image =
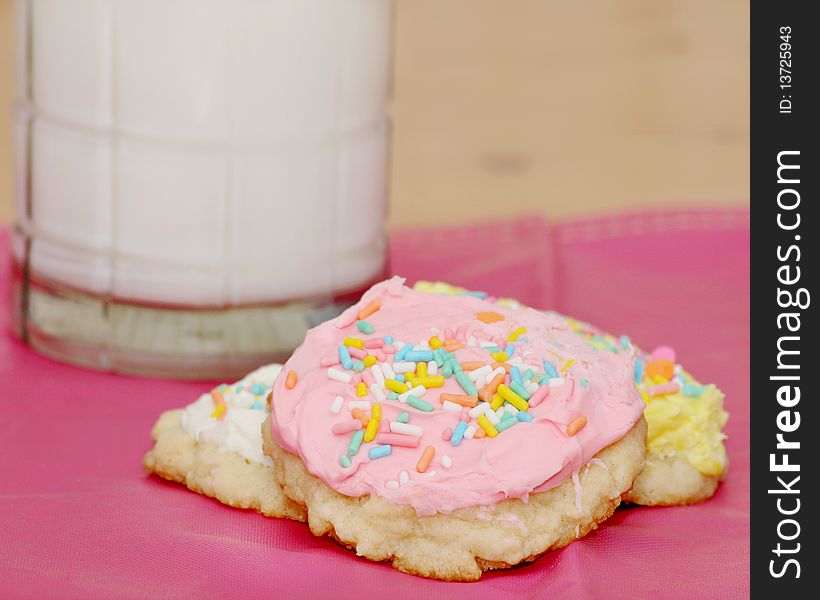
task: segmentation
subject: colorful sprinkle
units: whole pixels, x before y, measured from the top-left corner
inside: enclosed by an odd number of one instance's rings
[[[527,412],[523,411],[519,411],[516,415],[516,417],[519,421],[524,422],[532,422],[534,418],[532,415]]]
[[[341,465],[345,468],[347,468],[351,466],[352,462],[348,455],[343,453],[340,457],[340,461]]]
[[[410,419],[409,413],[405,412],[401,412],[403,413],[398,414],[396,418],[397,421],[401,423],[408,423]]]
[[[481,427],[488,437],[492,438],[498,436],[498,431],[495,426],[491,423],[486,414],[482,414],[477,420],[478,425]]]
[[[505,431],[515,425],[519,422],[515,417],[510,416],[510,418],[502,419],[496,427],[499,433]]]
[[[413,395],[409,395],[407,398],[407,404],[412,407],[425,412],[432,412],[434,409],[433,405]]]
[[[421,437],[424,432],[423,428],[413,425],[394,421],[390,423],[390,431],[394,433],[416,437]]]
[[[476,313],[476,318],[486,324],[490,324],[504,320],[503,315],[493,311],[487,311],[483,312]]]
[[[524,411],[529,410],[529,405],[526,400],[509,387],[501,383],[498,388],[498,394],[505,400],[518,409]]]
[[[363,426],[361,421],[357,419],[351,419],[351,420],[338,423],[334,424],[331,428],[332,433],[336,435],[343,435],[362,429]]]
[[[361,382],[357,384],[356,389],[356,395],[359,397],[363,397],[367,396],[368,392],[366,384],[363,382]]]
[[[292,389],[296,386],[298,377],[296,371],[290,370],[287,375],[285,382],[285,387],[288,389]]]
[[[405,384],[395,379],[385,379],[385,387],[389,390],[398,394],[401,394],[409,391],[409,387]]]
[[[467,422],[462,420],[458,423],[453,432],[450,441],[451,445],[455,446],[459,446],[463,440],[464,434],[468,426]]]
[[[466,394],[470,396],[477,397],[478,393],[478,390],[469,378],[464,372],[459,372],[455,374],[456,380],[462,388]]]
[[[545,360],[543,363],[543,367],[545,372],[549,378],[557,378],[558,374],[554,366],[550,362]]]
[[[375,299],[358,312],[357,316],[358,320],[363,320],[370,316],[376,312],[381,309],[381,303],[379,299]]]
[[[352,378],[350,374],[346,373],[332,367],[327,369],[327,378],[343,383],[350,383]]]
[[[406,447],[410,447],[414,448],[419,446],[419,438],[414,436],[380,432],[377,436],[375,441],[381,444],[387,444],[393,446]]]
[[[571,437],[575,435],[584,428],[587,423],[587,417],[582,415],[573,420],[567,425],[566,430],[567,435]]]
[[[435,447],[431,445],[425,446],[425,448],[416,466],[417,472],[422,473],[426,472],[435,454]]]
[[[530,392],[525,389],[524,386],[511,380],[509,387],[518,395],[525,400],[529,400],[531,396]]]
[[[355,347],[360,349],[364,349],[364,341],[359,338],[352,337],[348,337],[343,339],[343,345],[348,346]]]
[[[527,332],[526,327],[520,327],[515,330],[508,336],[507,341],[510,342],[515,342],[519,337]]]
[[[371,460],[373,460],[386,457],[391,455],[392,451],[392,446],[388,445],[381,445],[373,447],[369,450],[368,455]]]
[[[349,444],[347,453],[349,456],[353,456],[357,454],[359,450],[364,437],[364,431],[360,429],[360,430],[355,431]]]
[[[505,362],[508,360],[508,356],[506,352],[496,351],[491,353],[491,355],[495,361],[501,362]]]
[[[451,457],[450,456],[445,454],[446,455],[442,455],[441,460],[441,464],[445,469],[449,469],[453,466],[453,462]]]
[[[369,335],[373,333],[374,329],[373,325],[368,322],[363,320],[359,320],[356,324],[357,328],[364,334]]]

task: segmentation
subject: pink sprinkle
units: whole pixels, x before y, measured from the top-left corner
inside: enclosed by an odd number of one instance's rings
[[[452,428],[448,427],[442,432],[442,436],[443,440],[448,441],[451,439],[453,432]]]
[[[385,419],[381,419],[379,425],[379,431],[383,433],[389,433],[390,429],[389,424],[390,426],[389,420]]]
[[[384,345],[382,348],[382,352],[387,355],[390,355],[395,354],[396,350],[392,345]]]
[[[337,435],[342,435],[358,430],[362,428],[362,422],[356,418],[351,420],[334,424],[331,428],[332,432]]]
[[[539,386],[538,390],[532,395],[528,402],[531,407],[535,407],[539,405],[548,395],[550,390],[549,386],[543,385],[545,386]]]
[[[356,359],[363,360],[368,354],[363,350],[352,346],[347,348],[351,356]]]
[[[651,360],[659,360],[663,359],[668,360],[674,363],[676,362],[676,353],[674,349],[668,346],[659,346],[652,351],[651,356]]]
[[[673,393],[678,392],[681,388],[679,382],[673,381],[668,383],[659,385],[649,386],[647,389],[647,393],[651,396],[655,396]]]
[[[374,339],[369,339],[364,342],[364,347],[369,349],[376,348],[380,348],[384,345],[383,338],[372,338]]]
[[[508,373],[505,377],[505,385],[509,386],[509,385],[511,382],[511,377]]]
[[[332,356],[328,356],[320,358],[320,365],[323,367],[331,367],[340,364],[340,360],[337,354]]]
[[[535,366],[540,366],[541,362],[539,358],[535,355],[529,355],[524,358],[524,361],[528,364]]]
[[[455,332],[454,338],[462,342],[466,341],[468,336],[466,334],[466,327],[463,325],[459,325]]]
[[[377,350],[374,354],[374,355],[379,362],[380,360],[380,362],[385,360],[386,356],[384,352],[380,350]]]
[[[372,373],[368,370],[370,369],[365,369],[361,374],[362,379],[368,386],[368,387],[374,383],[374,379]]]
[[[380,432],[376,437],[376,442],[380,444],[388,444],[394,446],[412,447],[414,448],[419,446],[419,438],[414,436]]]

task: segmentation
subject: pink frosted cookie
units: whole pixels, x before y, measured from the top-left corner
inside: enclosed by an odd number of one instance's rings
[[[526,309],[511,309],[470,296],[439,296],[409,290],[398,277],[372,287],[359,303],[340,316],[311,330],[274,385],[271,416],[263,428],[265,452],[273,458],[277,478],[288,498],[306,509],[311,530],[317,535],[327,534],[372,560],[389,560],[396,568],[415,574],[449,580],[474,580],[485,570],[512,566],[564,545],[590,531],[611,514],[644,465],[646,428],[641,396],[634,384],[633,350],[601,351],[576,334],[563,316]]]

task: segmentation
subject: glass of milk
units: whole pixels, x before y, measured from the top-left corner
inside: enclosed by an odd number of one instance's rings
[[[336,313],[386,272],[386,246],[384,232],[389,132],[387,109],[391,64],[392,0],[17,0],[16,223],[14,242],[13,330],[36,350],[61,360],[109,370],[169,377],[228,378],[289,354],[302,340],[306,329]]]

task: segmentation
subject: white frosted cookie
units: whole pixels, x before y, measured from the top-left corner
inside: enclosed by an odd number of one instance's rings
[[[566,318],[529,309],[513,309],[468,295],[447,297],[410,290],[398,277],[372,287],[359,302],[342,315],[311,330],[274,385],[270,424],[263,427],[264,451],[274,459],[276,475],[286,495],[307,510],[309,527],[316,535],[329,535],[370,560],[388,560],[401,571],[447,580],[475,580],[486,570],[508,567],[534,558],[586,534],[612,513],[643,467],[645,448],[644,404],[633,380],[633,350],[600,351],[574,332]]]
[[[166,479],[184,484],[191,490],[212,497],[235,508],[254,509],[268,516],[304,520],[305,514],[301,507],[289,501],[282,492],[273,475],[271,459],[262,453],[261,425],[268,413],[267,399],[273,382],[281,370],[281,365],[268,365],[253,372],[234,384],[219,386],[185,408],[166,411],[160,416],[151,433],[155,445],[143,458],[145,470]]]
[[[635,347],[625,335],[617,339],[586,323],[567,318],[571,329],[603,351],[624,351],[635,350],[635,381],[647,405],[645,411],[648,429],[646,466],[625,499],[630,502],[643,505],[679,505],[700,502],[712,496],[728,471],[728,459],[723,441],[726,437],[723,430],[729,416],[723,407],[724,394],[713,384],[705,385],[698,382],[677,363],[675,350],[665,346],[657,348],[648,354]],[[462,295],[469,291],[445,283],[419,281],[414,288],[424,292],[449,295]],[[509,299],[493,299],[499,304],[513,308],[522,306],[517,301]]]

